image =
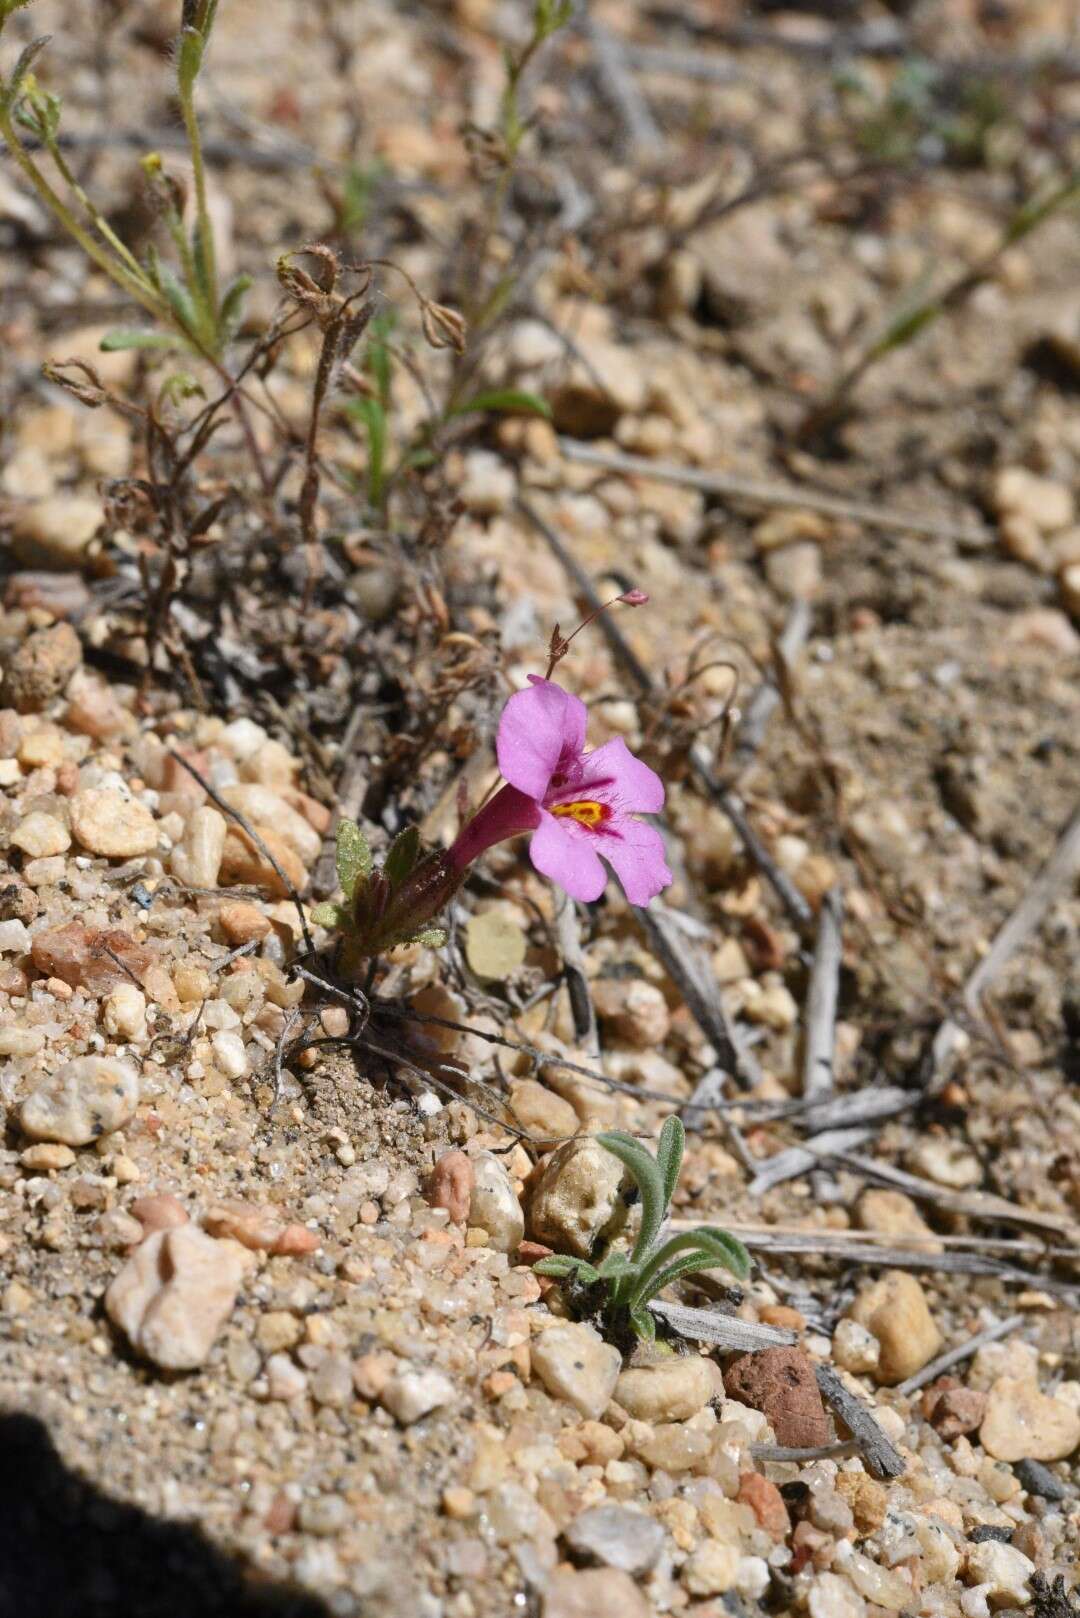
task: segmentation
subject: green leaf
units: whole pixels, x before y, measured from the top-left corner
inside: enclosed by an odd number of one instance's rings
[[[205,46],[205,39],[196,28],[184,28],[181,35],[177,55],[177,76],[181,94],[189,97],[201,67]]]
[[[166,264],[158,263],[157,274],[161,290],[185,332],[197,336],[199,332],[199,316],[192,297],[179,281],[174,273]]]
[[[550,407],[544,399],[528,391],[513,389],[502,389],[478,393],[449,412],[450,418],[473,412],[495,412],[536,415],[550,420],[552,413]]]
[[[3,90],[2,102],[5,109],[10,108],[14,103],[37,57],[50,41],[52,36],[46,35],[38,38],[27,45],[18,58],[11,76]],[[1,17],[6,17],[9,12],[0,12]]]
[[[331,929],[340,929],[346,926],[350,918],[348,909],[333,902],[324,902],[315,906],[311,912],[311,920],[315,925]]]
[[[362,423],[366,431],[368,456],[367,479],[367,499],[373,508],[380,509],[383,503],[385,483],[385,463],[387,443],[387,424],[386,411],[376,398],[359,397],[350,401],[346,408],[346,414]]]
[[[206,399],[205,391],[200,381],[189,372],[174,372],[165,379],[159,391],[159,402],[168,401],[175,408],[188,399],[196,397]],[[178,338],[178,342],[182,344],[183,339]]]
[[[632,1326],[638,1336],[644,1340],[650,1342],[654,1340],[656,1335],[656,1325],[653,1317],[646,1306],[633,1307],[629,1312],[629,1318]]]
[[[642,1212],[639,1234],[631,1256],[633,1262],[640,1262],[648,1253],[663,1221],[665,1208],[663,1179],[656,1162],[639,1140],[623,1131],[611,1131],[598,1134],[596,1138],[600,1144],[623,1162],[635,1180],[641,1196]]]
[[[662,1178],[664,1190],[664,1210],[665,1216],[670,1205],[679,1176],[685,1144],[685,1129],[678,1116],[673,1115],[664,1122],[659,1141],[656,1162]]]
[[[410,875],[416,864],[420,849],[420,836],[418,827],[411,825],[398,834],[391,845],[383,865],[383,872],[392,887],[396,889]]]
[[[650,1297],[679,1275],[709,1268],[724,1267],[730,1270],[742,1281],[749,1275],[750,1258],[741,1243],[727,1233],[712,1227],[700,1227],[692,1231],[672,1237],[653,1253],[641,1270],[633,1289],[630,1301],[631,1307]]]
[[[347,902],[354,900],[358,884],[362,880],[366,882],[372,871],[372,855],[367,839],[356,821],[343,817],[338,823],[336,831],[336,865],[339,882]]]
[[[228,340],[234,335],[241,322],[243,301],[253,283],[252,276],[241,274],[234,279],[224,294],[219,311],[219,325],[224,339]]]
[[[448,935],[445,929],[438,927],[426,929],[416,934],[411,941],[426,947],[435,949],[440,948],[446,944]]]
[[[600,1277],[596,1268],[583,1259],[567,1255],[551,1255],[536,1262],[533,1267],[534,1273],[559,1279],[563,1279],[574,1275],[586,1284],[594,1284]]]
[[[161,332],[149,329],[116,328],[106,333],[100,340],[99,349],[103,352],[116,352],[130,350],[175,349],[179,341],[177,334],[173,332]]]

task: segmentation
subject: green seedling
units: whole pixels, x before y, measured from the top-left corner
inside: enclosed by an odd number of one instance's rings
[[[701,1271],[723,1266],[739,1280],[747,1279],[750,1269],[750,1255],[737,1239],[719,1228],[704,1226],[657,1242],[677,1183],[685,1144],[685,1131],[679,1118],[672,1116],[663,1125],[655,1159],[637,1137],[619,1130],[599,1134],[595,1139],[629,1169],[641,1197],[641,1225],[631,1254],[612,1249],[596,1264],[576,1256],[555,1254],[534,1264],[536,1274],[574,1282],[601,1295],[600,1311],[613,1333],[619,1335],[627,1327],[639,1338],[652,1341],[657,1331],[649,1305],[670,1283]]]

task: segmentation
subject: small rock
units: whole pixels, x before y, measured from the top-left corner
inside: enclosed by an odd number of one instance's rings
[[[322,1494],[301,1502],[298,1514],[298,1525],[303,1532],[324,1538],[338,1535],[354,1517],[348,1503],[342,1496],[334,1494]]]
[[[550,1327],[532,1342],[532,1368],[550,1394],[569,1401],[585,1419],[598,1420],[610,1402],[621,1370],[621,1355],[615,1347],[608,1345],[592,1327],[577,1323],[566,1323]]]
[[[3,678],[3,698],[6,703],[21,713],[40,713],[63,689],[82,661],[82,647],[76,632],[68,622],[60,622],[50,627],[33,631],[12,655]]]
[[[253,825],[270,827],[277,838],[307,867],[318,859],[323,839],[302,814],[290,806],[273,788],[257,783],[243,783],[223,788],[221,794],[225,802]]]
[[[272,1400],[286,1403],[301,1396],[307,1391],[308,1381],[306,1374],[291,1358],[287,1353],[277,1352],[268,1357],[265,1368],[268,1397]]]
[[[42,1078],[20,1107],[20,1123],[25,1133],[35,1139],[61,1142],[70,1146],[84,1145],[123,1127],[134,1114],[139,1098],[139,1075],[133,1066],[116,1058],[88,1055],[66,1062],[51,1075]]]
[[[463,477],[458,492],[467,510],[477,515],[495,515],[507,510],[514,500],[516,489],[516,480],[513,470],[491,451],[474,450],[465,457]]]
[[[156,851],[158,843],[158,828],[151,813],[144,805],[112,788],[87,788],[76,792],[70,800],[72,829],[78,842],[91,853],[110,858],[128,858]]]
[[[188,1214],[179,1199],[168,1193],[148,1195],[137,1199],[131,1204],[130,1213],[142,1226],[146,1234],[177,1228],[188,1223]]]
[[[140,944],[121,928],[99,931],[88,930],[81,922],[72,921],[62,926],[35,933],[31,947],[31,955],[35,968],[45,976],[59,979],[73,987],[82,987],[93,993],[101,993],[134,978],[145,983],[148,974],[157,963],[157,955],[148,945]]]
[[[842,1369],[854,1375],[874,1375],[879,1368],[881,1351],[879,1341],[868,1329],[851,1319],[845,1318],[838,1323],[832,1339],[832,1356],[835,1363]]]
[[[10,844],[32,858],[48,857],[66,852],[71,845],[71,837],[62,822],[53,816],[42,811],[33,811],[21,819],[11,835]]]
[[[615,1037],[638,1049],[649,1049],[662,1044],[670,1030],[670,1013],[665,996],[657,986],[643,980],[619,981],[602,979],[593,986],[593,998],[597,1015]]]
[[[575,1135],[579,1126],[579,1120],[573,1106],[537,1080],[523,1079],[510,1084],[510,1101],[514,1117],[529,1134],[537,1145],[546,1146],[555,1144]]]
[[[69,1146],[59,1144],[42,1143],[27,1148],[21,1153],[19,1159],[21,1166],[31,1172],[42,1173],[58,1171],[71,1166],[75,1161],[75,1155]]]
[[[530,1236],[557,1251],[588,1257],[601,1241],[608,1242],[623,1229],[627,1220],[627,1204],[623,1195],[631,1186],[631,1177],[620,1161],[590,1136],[568,1142],[553,1153],[543,1168],[530,1200],[528,1218]]]
[[[82,562],[83,554],[101,523],[102,509],[99,500],[74,495],[58,494],[19,507],[13,534],[13,547],[21,561],[30,566],[77,568]]]
[[[571,1553],[580,1559],[619,1569],[633,1576],[640,1576],[655,1563],[663,1547],[665,1535],[660,1523],[641,1511],[613,1503],[592,1507],[579,1514],[564,1531],[564,1539]]]
[[[1032,1598],[1029,1581],[1036,1570],[1034,1562],[1013,1546],[991,1539],[970,1546],[967,1552],[963,1572],[968,1584],[985,1586],[988,1603],[993,1607],[1026,1605]]]
[[[218,918],[227,941],[235,947],[266,937],[272,927],[270,921],[256,905],[235,900],[220,907]],[[224,847],[224,832],[221,840]]]
[[[556,428],[575,437],[589,438],[610,433],[622,414],[639,414],[645,404],[646,386],[633,351],[596,336],[577,339],[577,358],[568,370],[562,371],[548,395]]]
[[[1070,1404],[1043,1394],[1034,1382],[1011,1377],[1000,1377],[991,1385],[985,1416],[980,1427],[979,1438],[983,1448],[994,1459],[1011,1462],[1027,1459],[1046,1461],[1063,1459],[1073,1454],[1080,1443],[1080,1411]]]
[[[252,837],[239,826],[229,825],[226,832],[217,880],[223,885],[262,886],[275,898],[289,897],[289,885],[299,892],[307,883],[307,868],[294,850],[268,825],[255,823],[253,829],[264,848],[259,847]]]
[[[524,1234],[524,1219],[521,1207],[510,1176],[500,1160],[491,1153],[483,1152],[473,1160],[473,1185],[469,1205],[468,1224],[487,1231],[492,1248],[504,1253],[515,1252]]]
[[[620,1374],[614,1391],[617,1402],[634,1418],[653,1423],[683,1421],[695,1415],[713,1398],[724,1395],[722,1381],[714,1365],[695,1353],[670,1357],[652,1365],[627,1369]]]
[[[1074,498],[1067,485],[1034,473],[1023,467],[1008,467],[998,473],[993,490],[994,505],[999,514],[1014,513],[1026,518],[1042,533],[1051,533],[1068,526],[1074,521]]]
[[[296,1257],[305,1256],[317,1250],[320,1245],[320,1239],[317,1233],[300,1224],[292,1223],[287,1225],[270,1248],[271,1253],[277,1256]]]
[[[344,1355],[331,1353],[323,1359],[310,1378],[310,1390],[317,1404],[331,1408],[342,1408],[350,1404],[353,1398],[353,1376],[351,1363]]]
[[[221,1029],[212,1035],[211,1041],[214,1063],[218,1070],[228,1078],[234,1079],[242,1077],[249,1071],[250,1065],[243,1038],[240,1033],[233,1029]]]
[[[190,816],[186,824],[183,839],[172,851],[170,864],[173,875],[186,887],[208,889],[217,886],[228,827],[225,817],[215,808],[205,806],[196,809]]]
[[[953,1379],[946,1378],[930,1386],[922,1395],[921,1406],[924,1415],[942,1438],[949,1441],[978,1429],[985,1416],[989,1395],[978,1390],[963,1387]]]
[[[651,1618],[652,1607],[628,1573],[616,1568],[600,1568],[577,1571],[559,1568],[550,1575],[544,1588],[542,1618]]]
[[[757,1472],[748,1472],[741,1477],[737,1497],[738,1501],[750,1507],[758,1523],[771,1537],[779,1542],[785,1541],[791,1526],[787,1508],[782,1495],[776,1485]]]
[[[446,1209],[452,1222],[463,1225],[469,1216],[474,1178],[473,1163],[465,1153],[460,1151],[450,1151],[442,1155],[435,1164],[432,1176],[429,1198],[431,1206]]]
[[[203,1216],[202,1223],[205,1230],[213,1236],[231,1238],[251,1251],[271,1251],[284,1230],[280,1218],[274,1211],[235,1201],[211,1204]]]
[[[1058,576],[1058,582],[1062,604],[1066,611],[1074,617],[1080,618],[1080,562],[1072,562],[1062,568]]]
[[[790,600],[812,600],[820,591],[822,584],[821,548],[811,541],[801,541],[768,551],[765,556],[764,569],[768,582],[779,595]]]
[[[526,938],[520,927],[512,918],[496,908],[472,917],[465,927],[465,952],[470,969],[482,980],[502,981],[510,977],[524,962],[526,951]]]
[[[888,1493],[882,1484],[873,1479],[865,1471],[849,1472],[840,1471],[835,1480],[836,1490],[847,1503],[851,1510],[855,1528],[864,1536],[876,1532],[884,1523],[888,1507]]]
[[[636,1456],[652,1469],[675,1474],[685,1472],[701,1473],[707,1470],[713,1453],[713,1431],[695,1428],[689,1421],[652,1425],[641,1423],[640,1430],[635,1431],[636,1424],[627,1428],[627,1444]]]
[[[876,1231],[889,1236],[902,1238],[904,1246],[917,1245],[929,1251],[942,1251],[941,1244],[923,1218],[914,1202],[901,1191],[870,1188],[860,1195],[855,1206],[855,1222],[858,1229]]]
[[[807,1598],[807,1608],[810,1618],[861,1618],[865,1611],[865,1601],[848,1580],[837,1574],[825,1572],[818,1574],[811,1584]]]
[[[818,1447],[831,1441],[831,1428],[821,1400],[812,1362],[804,1350],[796,1347],[781,1347],[738,1356],[724,1371],[724,1384],[730,1396],[764,1413],[773,1429],[778,1444],[793,1447]]]
[[[118,1039],[127,1041],[139,1039],[145,1032],[146,996],[131,982],[120,982],[110,993],[103,1005],[103,1022],[106,1032]]]
[[[937,1183],[953,1189],[969,1189],[982,1183],[983,1170],[976,1156],[961,1143],[948,1138],[931,1136],[918,1142],[908,1154],[908,1160],[912,1169]]]
[[[427,1369],[421,1371],[405,1370],[392,1375],[385,1383],[379,1396],[381,1402],[402,1425],[408,1426],[435,1410],[448,1406],[457,1399],[457,1389],[451,1379],[437,1370]]]
[[[707,1540],[688,1559],[682,1569],[681,1580],[692,1595],[705,1596],[724,1593],[732,1590],[737,1582],[741,1557],[740,1549],[735,1545],[715,1540]]]
[[[232,1310],[245,1269],[244,1251],[234,1243],[215,1241],[192,1225],[149,1234],[111,1283],[105,1294],[105,1309],[115,1324],[123,1330],[136,1350],[163,1369],[186,1370],[202,1365]]]
[[[880,1361],[875,1375],[880,1383],[892,1385],[903,1381],[926,1365],[941,1349],[943,1339],[930,1311],[922,1286],[914,1275],[901,1271],[888,1271],[879,1280],[861,1289],[850,1311],[850,1317],[868,1329],[879,1341]]]
[[[1064,612],[1056,608],[1031,608],[1015,615],[1010,622],[1005,636],[1009,642],[1032,646],[1068,657],[1075,656],[1080,650],[1080,636]]]
[[[111,688],[102,680],[81,673],[68,689],[68,705],[63,719],[68,729],[98,740],[105,740],[122,735],[134,729],[133,716],[118,700]]]

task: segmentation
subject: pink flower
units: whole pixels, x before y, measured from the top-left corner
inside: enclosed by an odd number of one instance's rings
[[[613,867],[631,904],[645,905],[673,881],[656,828],[635,818],[638,813],[658,813],[664,805],[665,790],[659,775],[631,754],[621,737],[589,752],[584,749],[588,713],[583,702],[550,681],[530,675],[530,688],[512,695],[503,710],[497,737],[498,764],[507,783],[463,830],[448,857],[459,871],[495,842],[531,829],[530,857],[536,869],[563,887],[575,900],[597,900],[607,881],[602,859]]]

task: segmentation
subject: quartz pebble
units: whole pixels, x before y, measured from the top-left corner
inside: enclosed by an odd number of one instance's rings
[[[678,1422],[693,1416],[713,1398],[724,1396],[723,1382],[718,1367],[695,1353],[668,1358],[652,1365],[631,1368],[621,1372],[615,1390],[616,1401],[633,1417],[648,1422]]]
[[[242,1248],[230,1241],[217,1241],[190,1224],[148,1235],[112,1282],[104,1295],[106,1311],[139,1353],[163,1369],[188,1370],[203,1364],[233,1307],[247,1262]]]
[[[19,506],[13,537],[14,551],[27,566],[39,566],[77,568],[83,559],[83,554],[103,520],[100,500],[77,495],[57,494]]]
[[[1035,1382],[1002,1375],[990,1387],[986,1411],[979,1432],[979,1439],[986,1453],[998,1460],[1012,1462],[1024,1459],[1050,1461],[1069,1457],[1080,1445],[1080,1413],[1075,1406],[1043,1394]]]
[[[22,1167],[31,1172],[42,1173],[58,1171],[71,1166],[75,1161],[75,1155],[71,1148],[63,1144],[41,1143],[30,1147],[21,1152],[19,1160]]]
[[[881,1350],[877,1338],[864,1326],[848,1317],[838,1323],[832,1339],[832,1355],[835,1363],[842,1369],[854,1375],[874,1374],[878,1370]]]
[[[542,1613],[544,1618],[651,1618],[653,1609],[630,1575],[618,1568],[597,1568],[580,1571],[558,1568],[545,1584]]]
[[[403,1370],[391,1376],[383,1386],[379,1396],[382,1404],[404,1426],[410,1425],[436,1410],[452,1404],[457,1398],[457,1388],[449,1377],[435,1369]]]
[[[129,1041],[138,1040],[145,1032],[146,997],[136,985],[129,982],[121,982],[114,987],[103,1004],[102,1019],[106,1032],[118,1039]]]
[[[32,858],[45,857],[65,853],[71,844],[71,838],[64,824],[55,817],[42,811],[33,811],[21,820],[11,835],[11,844]]]
[[[662,1044],[670,1030],[670,1015],[666,999],[657,986],[644,980],[636,979],[628,981],[602,980],[595,985],[592,995],[597,1015],[615,1037],[635,1048],[648,1049]]]
[[[556,1145],[575,1135],[579,1126],[578,1117],[570,1103],[535,1079],[521,1079],[510,1086],[510,1102],[515,1120],[527,1131],[539,1146]]]
[[[571,1553],[578,1558],[621,1570],[632,1575],[641,1575],[656,1562],[664,1543],[664,1531],[660,1524],[641,1511],[613,1503],[592,1507],[578,1515],[565,1531],[564,1538]]]
[[[874,1374],[880,1383],[892,1385],[903,1381],[926,1365],[941,1349],[943,1339],[930,1311],[922,1286],[914,1275],[903,1271],[888,1271],[879,1280],[861,1289],[850,1311],[850,1317],[877,1337],[880,1348],[879,1364]]]
[[[123,1127],[134,1114],[139,1098],[139,1075],[131,1064],[113,1057],[82,1056],[65,1063],[52,1074],[39,1079],[20,1109],[20,1123],[25,1133],[35,1139],[61,1142],[70,1146],[81,1146]]]
[[[524,1235],[524,1219],[519,1201],[509,1174],[501,1161],[491,1153],[483,1152],[473,1160],[473,1183],[469,1205],[468,1220],[470,1226],[480,1228],[488,1233],[490,1245],[500,1252],[509,1253],[515,1252]]]
[[[861,1618],[865,1611],[865,1601],[849,1581],[838,1574],[824,1571],[815,1577],[810,1587],[807,1599],[808,1618]]]
[[[621,1356],[616,1348],[606,1343],[592,1327],[578,1323],[565,1323],[549,1327],[532,1344],[532,1368],[550,1394],[569,1401],[585,1419],[598,1420],[610,1402],[621,1370]]]
[[[555,1151],[544,1166],[530,1200],[528,1218],[530,1236],[557,1251],[589,1257],[599,1241],[610,1241],[626,1224],[627,1208],[623,1193],[631,1184],[629,1173],[619,1160],[592,1137],[584,1137],[567,1142]]]
[[[153,852],[158,845],[158,828],[150,811],[141,803],[112,788],[86,788],[75,793],[70,801],[72,830],[80,845],[91,853],[110,858],[128,858]]]
[[[194,810],[187,822],[182,841],[173,848],[170,861],[173,874],[183,885],[194,888],[213,888],[217,884],[227,832],[227,823],[224,816],[215,808],[204,806]]]
[[[964,1563],[964,1576],[969,1584],[983,1587],[990,1607],[997,1607],[1026,1605],[1032,1598],[1029,1581],[1036,1570],[1034,1562],[1015,1547],[993,1539],[988,1539],[969,1546]]]

